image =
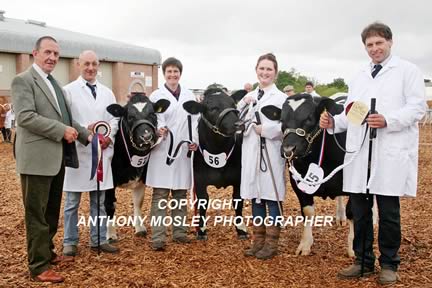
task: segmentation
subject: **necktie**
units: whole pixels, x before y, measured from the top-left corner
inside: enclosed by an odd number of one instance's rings
[[[258,96],[257,98],[259,102],[260,98],[261,99],[264,94],[264,91],[261,89],[259,89]]]
[[[93,85],[88,82],[87,81],[86,86],[89,87],[94,98],[95,100],[96,98],[96,85]]]
[[[374,65],[374,66],[373,70],[371,74],[372,78],[376,78],[375,77],[379,72],[382,68],[382,65],[381,64],[378,64]]]
[[[63,121],[63,123],[70,126],[71,122],[70,118],[66,105],[63,93],[60,87],[56,81],[50,73],[47,77],[47,78],[51,83],[54,89],[57,99],[58,104],[62,115]]]

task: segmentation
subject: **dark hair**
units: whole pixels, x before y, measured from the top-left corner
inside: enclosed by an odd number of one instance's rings
[[[165,71],[168,66],[174,66],[178,68],[180,72],[180,74],[182,74],[183,66],[181,62],[177,59],[173,57],[169,57],[163,62],[162,67],[163,72],[165,75]]]
[[[255,69],[257,69],[257,68],[259,64],[262,60],[269,60],[269,61],[273,62],[276,74],[278,71],[278,64],[275,55],[271,53],[266,53],[268,54],[261,55],[258,59]]]
[[[387,40],[392,40],[392,32],[389,26],[379,22],[375,22],[369,25],[362,31],[361,36],[363,44],[365,44],[367,38],[374,36],[379,36],[384,38]]]
[[[50,40],[56,43],[57,43],[57,40],[51,36],[43,36],[39,38],[36,42],[34,48],[34,50],[39,50],[42,42],[44,40]]]
[[[307,81],[309,82],[306,82],[305,86],[310,86],[314,87],[314,85],[312,81]]]

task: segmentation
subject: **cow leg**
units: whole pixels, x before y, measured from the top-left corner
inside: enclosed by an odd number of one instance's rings
[[[379,216],[378,212],[376,196],[373,196],[373,201],[372,214],[373,224],[375,228],[378,224],[378,220]]]
[[[133,199],[134,219],[135,235],[140,237],[144,237],[147,235],[147,231],[142,220],[143,220],[142,213],[142,206],[144,198],[144,194],[145,186],[144,184],[141,184],[134,188],[132,193]]]
[[[240,185],[235,185],[233,188],[233,206],[235,209],[235,213],[236,217],[235,226],[237,234],[237,238],[240,240],[246,240],[248,239],[248,235],[247,228],[244,221],[242,216],[243,204],[244,204],[243,200],[240,196]]]
[[[335,200],[336,200],[336,225],[339,226],[346,226],[346,222],[347,220],[346,215],[346,211],[344,201],[344,196],[337,196]]]
[[[197,182],[196,185],[196,198],[197,196],[196,209],[198,210],[199,216],[199,224],[196,235],[196,239],[199,240],[207,240],[208,238],[207,231],[204,220],[206,216],[206,212],[208,205],[209,197],[207,191],[207,186],[204,184]]]
[[[108,219],[110,219],[114,220],[116,201],[115,192],[115,188],[110,189],[106,190],[105,195],[105,199],[104,204],[106,211]],[[116,232],[116,228],[114,222],[116,221],[108,221],[107,224],[107,233],[106,238],[110,243],[115,242],[119,239]]]
[[[304,225],[303,231],[302,238],[298,247],[297,246],[296,255],[301,255],[305,256],[310,254],[311,250],[311,247],[313,243],[312,225],[311,221],[307,221]],[[315,213],[314,212],[314,207],[313,205],[310,205],[302,207],[303,216],[306,218],[313,219],[310,217],[313,217]]]
[[[355,256],[353,248],[354,233],[353,216],[351,208],[351,202],[349,197],[346,207],[346,217],[348,218],[349,230],[348,236],[347,239],[347,251],[348,257],[352,258],[356,257]]]

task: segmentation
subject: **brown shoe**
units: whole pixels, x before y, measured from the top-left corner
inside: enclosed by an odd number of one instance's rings
[[[74,257],[72,256],[68,256],[62,255],[64,256],[58,255],[57,255],[49,262],[53,265],[56,265],[61,263],[74,262]]]
[[[64,277],[50,269],[49,269],[34,277],[33,278],[34,281],[40,282],[44,282],[59,283],[64,281],[65,279]]]
[[[119,253],[120,249],[117,247],[113,245],[106,243],[99,245],[101,252],[114,254]],[[91,250],[94,251],[98,251],[98,247],[96,245],[95,247],[91,247]]]
[[[399,279],[399,278],[398,274],[394,271],[390,269],[386,268],[382,268],[378,276],[377,282],[382,285],[391,284],[396,283]]]
[[[258,226],[254,226],[253,229],[253,235],[254,239],[253,240],[252,247],[251,247],[244,252],[244,255],[248,257],[255,256],[256,253],[261,250],[264,246],[266,234],[266,227],[265,225],[262,225]]]
[[[357,278],[361,277],[361,265],[359,264],[352,264],[350,266],[339,271],[337,275],[339,279],[346,279]],[[367,276],[373,274],[375,269],[370,267],[364,266],[363,276]]]
[[[164,251],[165,249],[165,242],[163,241],[157,240],[152,242],[151,247],[153,251]]]
[[[278,252],[278,245],[281,229],[281,227],[275,226],[271,226],[267,227],[265,243],[263,248],[255,254],[256,258],[259,259],[264,260],[273,258]]]
[[[184,236],[180,236],[175,238],[173,238],[173,242],[183,244],[187,244],[191,242],[191,241],[185,234]]]

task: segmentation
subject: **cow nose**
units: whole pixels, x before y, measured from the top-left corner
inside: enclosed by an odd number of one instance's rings
[[[283,146],[283,156],[286,158],[292,158],[292,157],[294,154],[294,152],[296,148],[296,146]]]
[[[235,125],[235,129],[237,133],[241,133],[244,132],[245,128],[245,126],[244,121],[238,120],[240,121],[236,121],[234,125]]]
[[[147,130],[146,129],[144,135],[140,136],[140,139],[144,141],[144,142],[148,142],[152,140],[153,137],[151,133]]]

